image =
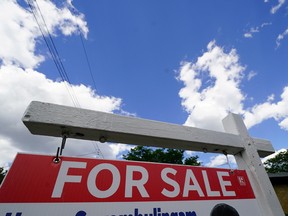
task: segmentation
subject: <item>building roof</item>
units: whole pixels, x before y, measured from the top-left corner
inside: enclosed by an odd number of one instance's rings
[[[274,185],[275,184],[288,184],[288,172],[282,172],[278,173],[268,173],[268,175],[272,184]]]

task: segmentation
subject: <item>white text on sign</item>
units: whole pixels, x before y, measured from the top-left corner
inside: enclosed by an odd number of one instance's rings
[[[122,175],[117,167],[109,163],[101,163],[93,167],[89,172],[86,183],[89,193],[96,198],[107,198],[113,196],[119,188],[121,181],[125,181],[125,188],[124,197],[129,198],[133,197],[133,189],[137,190],[143,198],[150,197],[148,190],[145,186],[149,180],[149,173],[144,166],[136,165],[126,165],[125,176]],[[222,196],[227,197],[236,196],[235,191],[226,189],[227,187],[232,185],[230,180],[226,178],[229,177],[229,171],[216,171],[217,175],[216,181],[220,186],[220,190],[211,190],[211,184],[212,180],[208,177],[206,169],[201,171],[202,176],[200,176],[204,183],[203,187],[199,182],[199,176],[196,177],[192,169],[187,169],[185,175],[185,180],[182,186],[174,177],[177,173],[176,169],[170,167],[166,167],[161,170],[161,181],[163,182],[158,183],[161,188],[161,194],[166,197],[173,198],[180,195],[183,197],[188,197],[190,192],[197,192],[199,197],[218,197]],[[65,184],[74,183],[72,184],[82,183],[82,175],[74,175],[68,174],[70,169],[86,169],[87,162],[63,161],[60,168],[51,198],[61,198]],[[97,184],[97,178],[100,172],[106,170],[112,174],[112,180],[111,184],[107,189],[103,190],[100,189]],[[137,179],[133,178],[135,174],[142,176]],[[215,179],[213,179],[213,184],[215,184]]]

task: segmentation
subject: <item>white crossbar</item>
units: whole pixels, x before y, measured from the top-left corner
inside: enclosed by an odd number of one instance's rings
[[[154,121],[118,115],[96,111],[33,101],[26,110],[22,120],[32,134],[60,137],[65,133],[71,138],[89,140],[113,142],[149,146],[170,148],[187,150],[219,153],[226,152],[234,155],[244,150],[243,141],[241,137],[237,135],[185,126]],[[252,139],[261,158],[275,152],[270,142],[266,140],[252,138]]]

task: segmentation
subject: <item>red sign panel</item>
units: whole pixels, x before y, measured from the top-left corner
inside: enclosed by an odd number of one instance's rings
[[[103,160],[82,158],[62,157],[60,164],[54,164],[52,156],[42,156],[36,155],[18,154],[0,190],[0,202],[73,202],[116,202],[149,201],[204,200],[239,199],[255,198],[245,171],[239,170],[232,171],[225,169],[217,169],[187,166],[123,161]]]
[[[98,213],[93,215],[118,215],[120,210],[127,212],[138,212],[150,210],[157,213],[168,211],[171,207],[170,203],[179,203],[173,208],[181,208],[179,212],[185,208],[190,209],[194,206],[193,215],[197,215],[196,212],[207,212],[216,204],[225,202],[238,206],[245,205],[242,211],[249,209],[257,215],[258,210],[248,205],[252,203],[257,203],[249,181],[245,171],[241,170],[231,170],[177,165],[125,161],[105,160],[69,157],[61,157],[61,162],[57,164],[53,163],[53,156],[18,154],[0,189],[0,206],[5,213],[11,216],[9,212],[12,206],[15,211],[32,215],[45,211],[53,211],[48,205],[53,204],[53,210],[59,208],[63,212],[77,212],[66,215],[75,215],[85,207],[85,213],[97,209]],[[142,209],[139,203],[143,203]],[[99,209],[99,206],[107,206]]]

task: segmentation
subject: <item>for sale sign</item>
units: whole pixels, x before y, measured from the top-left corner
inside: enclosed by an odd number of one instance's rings
[[[0,189],[0,216],[40,216],[48,215],[83,216],[202,216],[231,215],[260,216],[259,209],[246,172],[242,170],[230,170],[167,164],[106,160],[66,157],[61,157],[61,162],[57,164],[53,162],[53,156],[18,154]]]

